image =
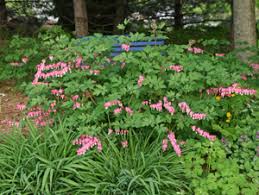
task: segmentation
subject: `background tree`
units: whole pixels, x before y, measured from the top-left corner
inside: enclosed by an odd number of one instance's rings
[[[0,3],[0,27],[5,24],[6,24],[7,20],[7,15],[6,4],[5,0],[1,0]]]
[[[233,11],[234,21],[233,25],[234,31],[234,47],[237,48],[241,48],[243,47],[242,43],[247,43],[249,47],[250,46],[256,46],[256,27],[255,6],[255,0],[234,0],[233,3]],[[239,55],[242,60],[246,60],[250,56],[249,52],[240,52]]]
[[[76,35],[79,36],[83,36],[88,35],[88,22],[87,11],[86,4],[85,0],[74,0],[73,3],[74,7],[74,11],[75,27]]]

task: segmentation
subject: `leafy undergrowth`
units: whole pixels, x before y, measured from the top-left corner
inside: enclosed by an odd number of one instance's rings
[[[5,170],[10,163],[15,163],[9,172],[1,172],[2,184],[5,193],[63,193],[118,194],[190,194],[189,189],[196,194],[255,194],[258,183],[258,165],[256,149],[256,134],[258,94],[247,81],[254,77],[252,67],[237,60],[234,53],[218,54],[189,45],[168,45],[153,47],[147,47],[141,52],[130,52],[130,42],[151,39],[138,33],[116,38],[96,35],[84,41],[69,38],[65,35],[47,39],[43,44],[49,48],[40,63],[36,65],[34,79],[22,87],[29,98],[28,105],[20,105],[21,112],[36,125],[29,138],[25,137],[18,144],[11,140],[5,140],[2,146],[4,152],[2,164]],[[118,56],[111,58],[112,46],[116,39],[124,51]],[[72,146],[72,140],[80,147]],[[21,122],[20,127],[27,125]]]

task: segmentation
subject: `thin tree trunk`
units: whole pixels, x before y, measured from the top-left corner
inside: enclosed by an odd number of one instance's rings
[[[233,0],[233,11],[234,21],[233,25],[234,31],[234,47],[237,48],[243,48],[244,46],[241,42],[249,44],[246,46],[256,46],[256,28],[255,7],[255,0]],[[240,52],[239,55],[240,59],[247,62],[248,58],[253,54],[250,52]]]
[[[174,16],[175,26],[176,29],[180,29],[183,28],[183,21],[182,6],[182,0],[175,0],[175,12]]]
[[[230,30],[230,35],[231,45],[231,49],[234,49],[234,14],[233,16],[234,12],[234,8],[233,4],[234,0],[230,0],[230,3],[229,1],[231,8],[231,19],[230,23],[231,21],[230,26],[231,29]]]
[[[0,0],[0,27],[5,24],[7,23],[7,15],[6,4],[5,0]]]
[[[127,16],[128,0],[117,0],[116,3],[116,15],[114,21],[113,33],[116,34],[120,33],[119,32],[119,29],[118,31],[117,27]]]
[[[86,4],[85,0],[73,0],[74,6],[74,14],[75,26],[76,36],[83,36],[88,35],[88,22],[87,11]]]

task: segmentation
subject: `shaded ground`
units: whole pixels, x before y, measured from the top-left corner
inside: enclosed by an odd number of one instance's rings
[[[0,133],[3,132],[7,132],[11,130],[13,126],[17,125],[17,122],[19,122],[19,120],[23,118],[23,116],[22,112],[17,109],[16,105],[20,103],[25,103],[27,102],[27,98],[21,93],[16,90],[15,89],[15,82],[9,81],[3,81],[5,82],[0,82]]]

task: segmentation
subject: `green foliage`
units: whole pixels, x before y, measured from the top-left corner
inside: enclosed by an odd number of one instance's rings
[[[186,52],[187,46],[183,45],[168,45],[156,47],[148,47],[142,52],[124,52],[112,59],[109,57],[114,41],[113,37],[104,37],[98,34],[86,41],[70,40],[66,37],[60,36],[54,40],[58,41],[49,54],[53,56],[55,62],[61,61],[68,62],[73,66],[77,57],[82,56],[84,65],[90,65],[92,70],[100,70],[100,75],[92,75],[90,71],[73,68],[71,72],[59,78],[51,78],[46,80],[50,84],[46,86],[38,86],[28,85],[26,90],[30,99],[29,106],[36,106],[40,105],[47,109],[54,99],[57,103],[57,114],[53,115],[54,119],[60,115],[67,119],[66,127],[77,129],[85,129],[86,133],[95,134],[105,131],[109,128],[143,131],[147,129],[154,129],[161,133],[165,133],[166,128],[175,130],[181,138],[194,137],[193,133],[180,133],[191,131],[190,126],[197,125],[220,136],[225,136],[231,139],[235,139],[242,133],[244,129],[248,130],[246,117],[250,116],[251,110],[247,105],[250,101],[250,97],[245,96],[226,97],[217,102],[215,96],[206,94],[206,90],[212,87],[229,86],[235,82],[241,83],[241,86],[246,87],[246,83],[239,76],[250,72],[249,68],[241,65],[234,55],[230,53],[224,57],[217,57],[208,52],[197,55]],[[176,114],[172,116],[165,111],[160,113],[142,105],[142,100],[149,100],[153,103],[161,101],[165,95],[176,109]],[[195,112],[204,112],[209,116],[203,121],[192,120],[186,114],[182,114],[176,105],[185,100]],[[113,114],[114,107],[105,110],[103,103],[116,99],[121,100],[124,105],[133,109],[134,113],[131,117],[125,111],[118,115]],[[132,34],[127,37],[119,36],[120,43],[128,43],[139,40],[149,39],[142,34]],[[63,100],[51,94],[51,89],[64,89],[66,98]],[[71,96],[78,95],[81,108],[73,110],[73,103]],[[174,64],[179,64],[183,66],[184,70],[178,73],[167,69]],[[137,82],[140,75],[144,75],[145,79],[142,87],[138,87]],[[226,112],[232,112],[232,117],[230,123],[226,122]],[[124,68],[120,67],[125,64]]]
[[[189,152],[185,157],[185,168],[187,176],[192,179],[191,186],[195,194],[207,195],[212,194],[219,194],[217,195],[226,194],[228,195],[245,194],[257,195],[258,177],[258,159],[256,156],[255,150],[256,144],[254,138],[250,139],[246,136],[247,140],[242,140],[242,136],[238,142],[227,142],[227,145],[223,146],[219,141],[213,142],[197,142],[193,140],[190,140],[187,147],[193,148],[193,151]],[[230,151],[229,147],[233,147]]]
[[[2,49],[1,54],[4,57],[0,59],[0,80],[16,79],[17,83],[24,81],[31,81],[36,70],[35,65],[41,62],[42,59],[47,57],[52,48],[56,49],[60,48],[60,44],[58,48],[55,47],[57,42],[61,39],[69,41],[69,35],[64,32],[60,27],[55,27],[49,30],[41,30],[36,37],[21,37],[17,35],[13,36],[6,47]],[[22,61],[23,56],[28,58],[28,62],[24,63]],[[18,65],[11,65],[15,62]]]
[[[181,192],[181,193],[188,192],[187,181],[185,177],[181,160],[172,152],[162,156],[158,139],[150,144],[150,137],[140,137],[136,139],[131,137],[129,143],[129,149],[119,148],[113,139],[107,137],[102,140],[105,144],[105,148],[101,154],[91,150],[87,155],[79,157],[75,155],[75,148],[72,144],[72,140],[75,139],[75,133],[66,129],[62,125],[53,129],[48,127],[42,132],[30,125],[29,135],[22,135],[20,131],[14,132],[13,134],[1,136],[0,145],[0,190],[1,194],[102,194],[163,194]]]

